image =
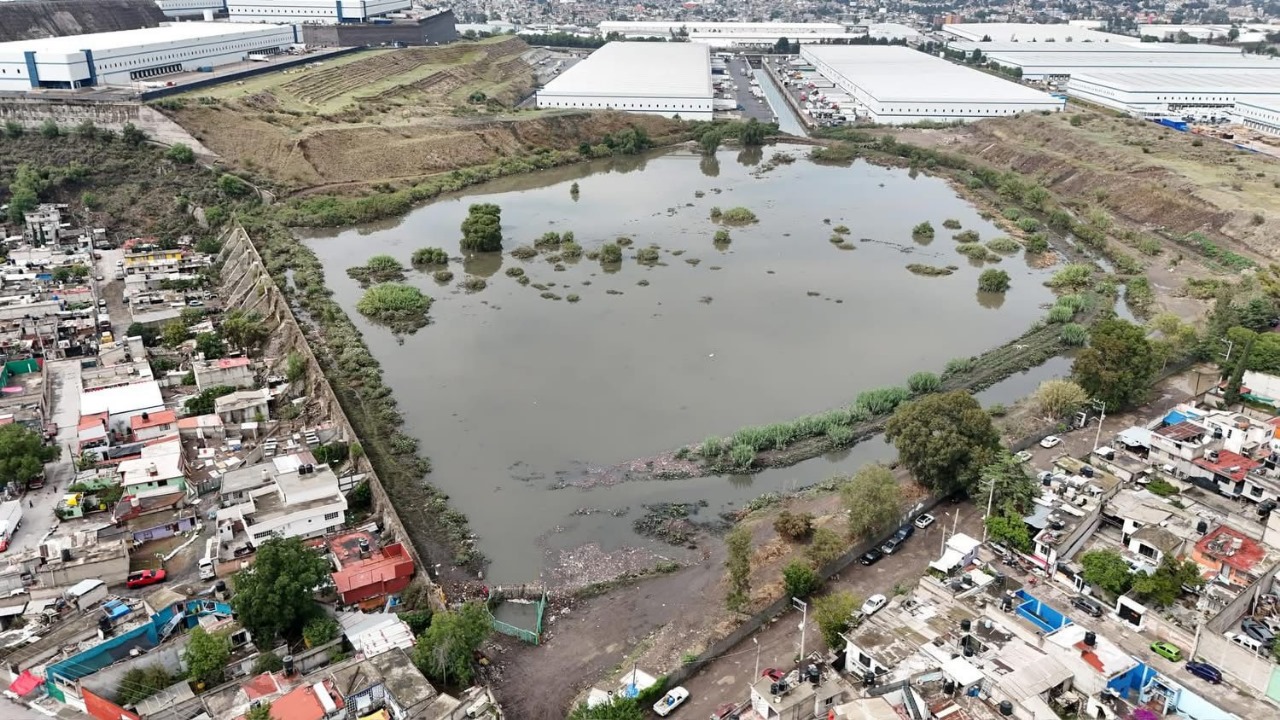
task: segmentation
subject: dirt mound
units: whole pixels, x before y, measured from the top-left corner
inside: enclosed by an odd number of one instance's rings
[[[1240,243],[1239,251],[1280,259],[1280,244],[1273,240],[1280,218],[1280,167],[1272,157],[1244,152],[1214,138],[1199,138],[1148,122],[1082,111],[1048,116],[1035,115],[987,120],[958,129],[939,131],[905,131],[901,139],[981,159],[998,168],[1014,170],[1033,178],[1081,212],[1098,207],[1116,215],[1117,219],[1171,237],[1180,238],[1191,232],[1203,232]]]

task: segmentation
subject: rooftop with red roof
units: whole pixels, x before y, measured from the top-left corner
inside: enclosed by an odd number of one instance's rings
[[[1197,553],[1220,562],[1238,571],[1249,573],[1266,555],[1265,549],[1255,540],[1234,529],[1224,525],[1217,528],[1203,537],[1195,546]]]
[[[160,412],[150,413],[144,413],[140,415],[133,416],[130,420],[130,426],[133,431],[175,423],[177,419],[175,410],[165,410]]]
[[[1259,467],[1261,463],[1229,450],[1219,450],[1215,461],[1210,460],[1208,456],[1198,458],[1193,462],[1198,466],[1210,470],[1216,474],[1237,481],[1244,480],[1248,471]]]
[[[216,366],[221,369],[226,369],[243,366],[246,366],[250,364],[250,359],[247,357],[238,357],[236,358],[221,358],[216,361]]]
[[[276,720],[324,720],[329,714],[326,710],[326,703],[317,693],[322,692],[327,695],[328,705],[341,709],[346,706],[341,694],[335,691],[332,681],[326,680],[314,685],[302,685],[272,702],[270,710],[270,717]]]
[[[415,569],[414,563],[400,543],[394,543],[371,554],[369,558],[361,560],[357,558],[343,564],[342,568],[331,575],[339,593],[343,596],[344,602],[359,602],[402,590],[414,573]]]

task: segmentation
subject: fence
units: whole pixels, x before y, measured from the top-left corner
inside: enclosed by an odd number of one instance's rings
[[[522,628],[500,620],[491,614],[491,624],[494,630],[503,634],[514,637],[524,642],[535,645],[540,644],[541,632],[543,628],[543,620],[547,603],[547,592],[543,589],[539,589],[534,600],[528,602],[533,605],[535,611],[534,624],[534,630]],[[519,598],[524,599],[527,591],[525,586],[519,586],[519,592],[512,592],[500,587],[494,589],[490,596],[490,603],[500,604],[505,598]]]

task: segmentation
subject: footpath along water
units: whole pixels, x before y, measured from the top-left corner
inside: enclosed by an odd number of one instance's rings
[[[888,456],[890,448],[876,438],[835,456],[753,476],[672,481],[626,482],[584,490],[578,486],[589,472],[747,426],[774,422],[838,406],[869,388],[901,383],[915,370],[940,371],[948,359],[976,355],[1023,333],[1053,297],[1043,284],[1050,271],[1032,268],[1017,254],[996,265],[1012,275],[1012,289],[1000,297],[976,292],[982,266],[961,256],[943,221],[951,217],[988,240],[1001,234],[939,179],[860,163],[848,168],[817,165],[805,159],[807,147],[784,146],[750,150],[722,150],[713,159],[682,151],[609,160],[496,182],[422,207],[395,221],[308,237],[338,301],[360,326],[407,419],[406,431],[420,439],[435,468],[430,478],[470,520],[495,582],[531,582],[566,558],[583,571],[650,561],[649,550],[678,557],[680,549],[649,543],[631,529],[647,503],[707,501],[697,518],[708,520],[763,493],[808,484]],[[345,271],[378,253],[392,254],[407,266],[415,248],[441,246],[452,256],[453,282],[436,283],[430,273],[408,270],[408,281],[433,296],[432,324],[401,340],[362,318],[354,308],[362,291]],[[471,202],[499,204],[507,253],[549,231],[571,231],[588,252],[623,235],[633,240],[620,267],[587,260],[516,259],[505,253],[461,258],[459,227]],[[709,220],[712,208],[749,207],[759,218],[756,224],[730,228]],[[948,277],[922,277],[905,269],[909,263],[956,267]],[[928,219],[937,231],[932,243],[913,242],[910,229]],[[659,246],[658,263],[643,266],[634,255],[651,244]],[[468,275],[486,279],[486,289],[468,293],[457,286]],[[986,402],[1012,402],[994,389],[983,394]],[[713,240],[721,228],[730,232],[728,243]],[[506,274],[518,267],[529,285]]]

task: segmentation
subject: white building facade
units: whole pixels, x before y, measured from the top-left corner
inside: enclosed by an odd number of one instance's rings
[[[336,24],[366,22],[390,13],[408,10],[411,6],[410,0],[226,0],[226,7],[229,19],[234,22]]]
[[[1238,122],[1253,130],[1275,136],[1280,136],[1280,98],[1272,101],[1264,102],[1245,100],[1236,102],[1233,113]]]
[[[275,25],[259,26],[225,23],[184,22],[155,28],[0,43],[0,90],[22,92],[35,88],[68,89],[108,85],[125,86],[156,77],[241,62],[251,53],[274,53],[297,42],[296,27]]]
[[[615,33],[624,38],[674,37],[679,36],[687,37],[688,41],[718,47],[747,47],[774,46],[780,38],[800,44],[847,40],[867,36],[865,27],[844,25],[837,23],[732,22],[633,21],[629,22],[608,21],[598,24],[599,33],[603,38]]]
[[[615,110],[672,117],[678,115],[684,119],[709,120],[713,118],[713,98],[709,47],[690,43],[610,42],[548,83],[537,95],[537,108],[569,108],[595,110]]]
[[[213,14],[226,11],[226,0],[155,0],[156,4],[167,17],[176,18],[198,16],[202,16],[207,20],[212,19]]]
[[[1197,71],[1152,72],[1085,73],[1073,75],[1067,86],[1067,95],[1140,117],[1161,117],[1166,116],[1223,117],[1233,112],[1238,101],[1260,104],[1280,102],[1280,71],[1267,70]]]

